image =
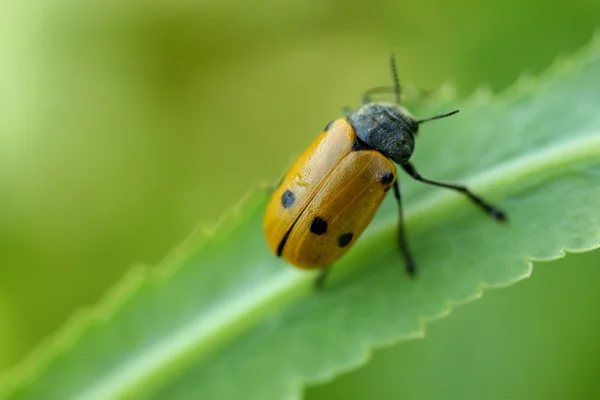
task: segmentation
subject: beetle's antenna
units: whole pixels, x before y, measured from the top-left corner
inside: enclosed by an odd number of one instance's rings
[[[395,55],[394,57],[393,53],[390,59],[390,65],[394,87],[394,91],[396,103],[400,105],[400,98],[401,90],[398,77],[395,59]]]
[[[433,120],[444,118],[451,116],[459,112],[461,110],[455,110],[453,111],[448,113],[440,114],[430,117],[414,121],[418,124],[419,124]]]

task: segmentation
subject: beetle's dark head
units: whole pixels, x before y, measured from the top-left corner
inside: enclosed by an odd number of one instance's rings
[[[458,110],[445,114],[436,115],[432,117],[418,120],[413,118],[408,111],[396,103],[382,102],[372,102],[364,105],[356,111],[349,114],[348,119],[359,139],[369,147],[379,151],[396,163],[401,164],[408,162],[414,150],[414,138],[418,131],[420,124],[424,122],[449,116],[455,114]]]
[[[356,111],[348,115],[348,119],[359,139],[363,141],[369,147],[379,151],[395,162],[401,164],[406,163],[410,158],[414,149],[414,136],[418,130],[418,123],[409,113],[400,106],[394,103],[369,103],[364,105]]]
[[[399,164],[406,164],[414,151],[414,138],[418,131],[420,123],[445,117],[455,114],[458,110],[424,119],[414,119],[407,110],[400,105],[400,87],[397,74],[394,57],[391,57],[391,69],[394,87],[380,87],[372,89],[366,92],[363,99],[363,106],[357,110],[347,115],[349,121],[359,139],[369,147],[379,151],[393,161]],[[372,94],[383,91],[387,92],[394,91],[396,102],[374,102],[369,98]]]

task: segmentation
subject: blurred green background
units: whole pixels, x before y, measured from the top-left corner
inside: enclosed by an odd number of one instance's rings
[[[589,0],[556,2],[510,0],[499,2],[425,0],[352,2],[329,0],[294,2],[253,1],[212,1],[84,2],[31,0],[27,2],[0,1],[0,369],[9,368],[80,307],[94,304],[133,262],[156,263],[197,225],[211,226],[256,183],[274,180],[330,119],[339,115],[342,106],[355,106],[365,88],[389,83],[388,56],[396,53],[401,80],[430,91],[452,81],[463,96],[485,83],[499,92],[524,73],[536,74],[549,66],[558,55],[567,55],[587,43],[600,20],[600,2]],[[359,399],[376,392],[380,398],[485,398],[523,397],[564,398],[574,394],[600,395],[593,386],[600,346],[594,339],[599,333],[598,295],[592,283],[598,281],[600,254],[591,254],[536,268],[532,279],[515,287],[487,294],[482,301],[458,309],[450,319],[432,325],[427,340],[401,344],[377,353],[372,364],[331,384],[309,391],[309,398],[320,399],[339,395]]]

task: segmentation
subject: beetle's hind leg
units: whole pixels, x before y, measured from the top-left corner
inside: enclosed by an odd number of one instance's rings
[[[398,236],[399,246],[403,256],[407,273],[411,276],[414,276],[416,272],[416,265],[413,258],[408,245],[405,232],[404,225],[403,210],[402,208],[401,195],[398,182],[396,179],[393,186],[394,191],[394,195],[397,201],[399,214],[398,219]]]
[[[316,290],[322,290],[324,287],[326,280],[327,276],[328,276],[331,269],[331,267],[327,267],[322,269],[321,269],[318,274],[314,281],[314,286]]]

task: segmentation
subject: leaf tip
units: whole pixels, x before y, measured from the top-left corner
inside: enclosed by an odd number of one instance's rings
[[[484,83],[479,86],[473,93],[470,97],[469,102],[476,104],[482,104],[489,103],[493,96],[493,89],[489,83]]]
[[[533,77],[530,72],[526,71],[519,76],[514,84],[514,90],[517,95],[522,95],[533,92],[535,90],[537,83],[536,78]]]
[[[447,81],[442,84],[439,88],[437,92],[437,99],[443,102],[447,102],[455,100],[458,96],[458,92],[455,84],[451,81]]]
[[[595,30],[593,36],[592,35],[591,45],[595,48],[600,50],[600,28],[599,28]]]

